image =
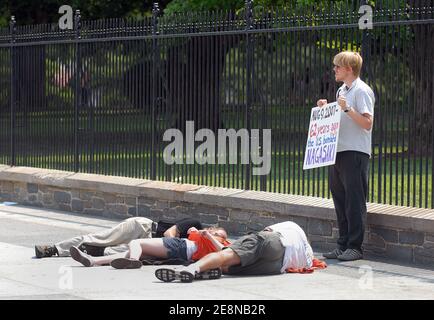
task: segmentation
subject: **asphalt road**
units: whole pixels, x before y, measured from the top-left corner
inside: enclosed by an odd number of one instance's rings
[[[186,299],[227,300],[328,299],[434,299],[434,269],[420,268],[400,265],[386,261],[378,261],[362,260],[354,262],[330,262],[327,269],[317,271],[312,274],[286,274],[275,276],[247,277],[237,277],[223,276],[220,280],[204,281],[196,281],[190,284],[178,283],[162,283],[155,278],[154,271],[157,267],[147,266],[139,270],[116,270],[108,267],[85,268],[70,258],[35,259],[33,246],[37,244],[52,243],[83,233],[88,233],[115,225],[117,221],[100,218],[0,203],[0,299],[111,299],[182,300]]]

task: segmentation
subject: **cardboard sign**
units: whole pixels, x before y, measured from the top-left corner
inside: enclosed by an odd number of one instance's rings
[[[335,164],[339,133],[341,114],[341,109],[335,101],[322,107],[314,107],[311,112],[310,122],[306,148],[303,168],[304,170],[326,166]]]

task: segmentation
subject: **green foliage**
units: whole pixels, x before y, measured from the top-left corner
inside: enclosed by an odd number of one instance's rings
[[[245,5],[245,0],[133,0],[124,1],[114,0],[71,0],[67,2],[74,10],[80,9],[84,19],[118,18],[125,17],[133,17],[137,18],[151,15],[153,2],[158,2],[164,13],[169,15],[174,13],[208,11],[227,10],[241,12]],[[31,0],[9,1],[0,1],[0,27],[7,27],[11,15],[15,15],[18,24],[32,24],[56,22],[59,18],[58,8],[66,2],[63,0],[49,0],[37,1]],[[254,9],[263,9],[272,7],[287,8],[285,9],[318,8],[327,7],[332,4],[335,6],[345,6],[349,1],[341,0],[332,1],[326,0],[254,0]],[[384,8],[402,8],[406,6],[408,2],[407,0],[383,0],[380,5]],[[374,6],[378,6],[381,2],[374,0],[369,0],[368,3]]]
[[[6,27],[8,25],[8,21],[7,16],[9,16],[9,14],[4,14],[6,15],[0,16],[0,28]]]
[[[60,16],[58,10],[62,5],[67,4],[71,6],[74,10],[80,9],[83,19],[89,20],[106,18],[136,17],[149,15],[154,1],[150,0],[130,0],[126,1],[112,0],[71,0],[67,2],[63,0],[45,0],[41,1],[27,0],[22,0],[18,1],[0,1],[0,27],[7,27],[11,15],[15,16],[18,24],[29,24],[52,23],[58,21]],[[161,0],[157,2],[163,7],[171,0]]]
[[[169,14],[177,12],[205,11],[212,10],[233,10],[238,12],[245,7],[245,0],[172,0],[167,6],[164,11],[164,13]],[[295,6],[300,8],[303,7],[317,5],[321,6],[330,4],[330,1],[320,0],[299,0],[295,1],[281,0],[254,0],[254,8],[276,7],[283,8],[291,8]],[[339,0],[333,2],[342,3],[345,1]]]
[[[226,10],[230,9],[234,10],[244,6],[244,0],[172,0],[167,6],[164,11],[164,13],[169,14],[177,12],[203,11],[214,10],[220,10],[224,9]]]

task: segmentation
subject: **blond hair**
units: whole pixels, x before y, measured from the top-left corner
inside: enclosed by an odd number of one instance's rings
[[[358,77],[360,74],[363,62],[363,60],[361,56],[358,52],[344,51],[335,56],[333,62],[335,65],[343,67],[347,67],[347,66],[351,67],[354,75]]]

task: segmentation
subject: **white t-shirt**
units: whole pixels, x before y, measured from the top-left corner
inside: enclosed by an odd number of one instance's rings
[[[186,243],[186,246],[187,260],[191,260],[191,259],[193,255],[197,250],[197,246],[195,242],[188,239],[184,239]]]
[[[312,267],[313,259],[313,251],[311,247],[303,230],[295,223],[290,221],[279,223],[268,227],[273,231],[281,233],[281,240],[282,244],[285,248],[285,253],[282,267],[281,272],[284,273],[287,268],[308,268]]]
[[[371,156],[372,130],[367,130],[362,128],[346,113],[342,111],[339,133],[337,152],[348,151],[357,151],[365,153]],[[375,97],[371,88],[358,77],[352,84],[350,88],[347,88],[345,84],[340,87],[336,95],[336,99],[342,93],[346,98],[347,104],[351,107],[353,107],[355,111],[361,114],[367,113],[373,116],[374,112]]]

